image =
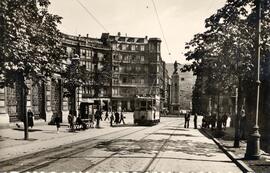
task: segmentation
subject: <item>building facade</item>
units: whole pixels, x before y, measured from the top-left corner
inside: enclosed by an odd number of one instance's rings
[[[159,95],[162,99],[164,104],[165,92],[165,83],[164,66],[165,62],[161,60],[160,49],[161,40],[157,38],[151,38],[143,37],[145,38],[123,36],[119,33],[115,36],[110,35],[107,33],[102,33],[101,40],[104,45],[108,45],[110,47],[112,55],[111,65],[112,69],[111,94],[111,106],[113,110],[118,110],[121,108],[128,111],[134,110],[134,95]]]
[[[80,66],[85,66],[85,68],[90,74],[87,80],[83,86],[77,88],[76,93],[76,105],[77,113],[86,118],[93,114],[99,105],[104,110],[121,110],[130,111],[134,110],[134,99],[136,95],[157,95],[161,97],[161,107],[168,106],[170,92],[168,85],[169,78],[165,62],[162,60],[160,52],[161,41],[159,38],[133,37],[121,36],[120,33],[114,36],[104,32],[100,38],[91,38],[87,36],[75,36],[63,34],[63,38],[62,43],[70,60],[77,53],[80,59]],[[72,104],[71,100],[64,96],[66,91],[63,87],[63,81],[59,75],[56,75],[45,83],[38,84],[34,84],[30,81],[27,81],[29,92],[27,96],[27,109],[31,109],[35,115],[35,122],[49,122],[52,118],[53,114],[57,114],[61,116],[62,121],[67,121],[67,117]],[[23,118],[22,99],[20,91],[20,84],[16,83],[13,88],[8,88],[0,89],[0,126],[7,126],[13,122],[20,122]]]

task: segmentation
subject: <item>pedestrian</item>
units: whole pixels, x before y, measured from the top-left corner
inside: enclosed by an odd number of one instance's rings
[[[122,110],[120,114],[120,119],[119,123],[123,122],[124,126],[125,124],[125,120],[124,122],[125,115],[124,117]]]
[[[28,126],[32,128],[33,128],[34,124],[33,117],[34,119],[34,115],[32,111],[30,110],[32,109],[28,109],[28,114],[27,112],[28,120]]]
[[[74,117],[71,113],[71,112],[70,110],[68,117],[68,121],[70,130],[73,131],[74,131]]]
[[[104,122],[105,121],[106,121],[107,118],[109,121],[109,116],[108,111],[106,111],[105,116]]]
[[[55,122],[57,129],[57,133],[59,133],[60,125],[60,118],[58,114],[55,114]]]
[[[101,112],[99,108],[98,108],[95,114],[96,124],[96,128],[100,128]]]
[[[194,118],[194,129],[197,129],[197,113],[195,113]]]
[[[207,128],[207,119],[206,115],[201,115],[203,116],[202,120],[202,124],[201,127],[203,128]]]
[[[246,130],[246,117],[245,110],[243,110],[241,111],[240,124],[240,139],[245,140],[246,138],[245,132]]]
[[[110,125],[112,128],[113,125],[114,117],[113,113],[111,113],[110,120]]]
[[[115,121],[114,121],[117,125],[119,122],[119,114],[117,110],[115,113]]]
[[[226,113],[222,116],[222,125],[224,128],[225,129],[226,129],[228,116]]]
[[[210,121],[211,123],[211,130],[214,130],[215,126],[216,128],[216,123],[217,119],[215,114],[214,113],[211,117]]]
[[[189,128],[190,115],[191,114],[187,113],[185,115],[185,121],[184,128]]]

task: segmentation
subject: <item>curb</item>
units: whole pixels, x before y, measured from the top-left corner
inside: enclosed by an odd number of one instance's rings
[[[244,173],[255,173],[255,171],[254,171],[242,161],[236,158],[236,156],[231,152],[226,150],[220,142],[210,134],[206,131],[203,129],[201,129],[203,133],[204,133],[215,142],[218,147],[235,163]]]

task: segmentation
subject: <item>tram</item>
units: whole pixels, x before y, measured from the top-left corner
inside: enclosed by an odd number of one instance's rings
[[[134,124],[143,125],[152,125],[156,124],[160,122],[160,97],[158,96],[137,96],[135,99],[135,110],[133,116],[134,120]]]

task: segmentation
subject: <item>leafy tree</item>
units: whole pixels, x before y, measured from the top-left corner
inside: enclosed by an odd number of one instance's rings
[[[187,53],[185,55],[187,60],[191,60],[193,64],[184,66],[183,71],[189,70],[193,70],[195,75],[202,75],[207,77],[206,86],[206,94],[219,95],[220,92],[232,91],[233,85],[237,85],[239,89],[238,110],[238,114],[242,108],[244,92],[246,96],[246,106],[248,114],[253,114],[255,111],[256,88],[257,72],[256,68],[257,60],[255,57],[256,51],[256,46],[255,42],[256,38],[255,34],[256,30],[256,3],[259,0],[228,0],[225,5],[214,14],[205,20],[206,31],[202,33],[196,34],[192,40],[186,44]],[[264,64],[269,54],[270,36],[270,0],[264,0],[262,7],[262,20],[261,47],[261,55],[262,59],[261,63]],[[196,85],[194,90],[199,90],[204,88],[196,88]]]
[[[70,63],[71,64],[67,64],[67,68],[62,71],[61,76],[63,80],[63,87],[68,91],[64,92],[64,96],[70,98],[71,100],[71,106],[72,106],[70,111],[71,111],[73,116],[76,115],[76,89],[84,84],[86,84],[89,78],[90,74],[90,72],[86,70],[86,65],[80,66],[80,59],[78,55],[76,54],[71,58]]]
[[[0,75],[1,87],[8,86],[14,86],[14,83],[19,80],[23,90],[22,95],[24,103],[22,112],[26,113],[26,103],[27,87],[24,81],[30,79],[35,82],[40,81],[46,81],[47,77],[51,77],[53,73],[61,71],[61,65],[64,58],[62,55],[63,51],[61,44],[61,34],[57,28],[57,24],[59,24],[61,19],[58,15],[53,15],[48,12],[49,0],[0,0],[0,59]],[[27,134],[24,138],[28,138]]]
[[[105,56],[100,60],[96,57],[94,60],[94,65],[95,63],[93,77],[94,82],[92,86],[94,90],[94,96],[92,97],[96,98],[99,96],[101,88],[102,88],[106,85],[109,84],[110,80],[111,78],[112,80],[112,75],[111,77],[112,72],[110,60],[110,56],[109,54],[105,54]]]

